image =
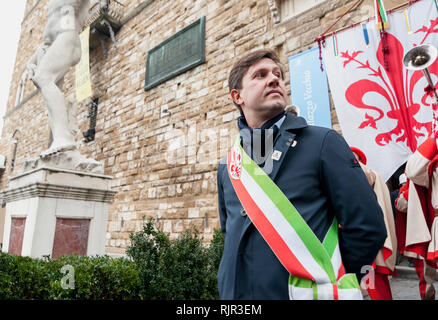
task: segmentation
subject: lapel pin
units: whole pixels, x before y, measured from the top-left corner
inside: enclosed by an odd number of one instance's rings
[[[291,147],[295,147],[297,143],[297,142],[295,139],[292,143]]]
[[[278,150],[274,150],[274,151],[271,158],[274,160],[278,161],[280,158],[282,154],[282,152]]]

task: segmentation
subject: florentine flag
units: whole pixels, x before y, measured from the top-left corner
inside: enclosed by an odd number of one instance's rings
[[[369,47],[364,44],[363,25],[359,25],[336,34],[339,54],[335,56],[333,52],[332,41],[327,41],[322,53],[331,92],[342,132],[349,145],[363,150],[367,157],[369,167],[378,172],[386,181],[398,169],[425,139],[432,130],[432,119],[431,98],[424,89],[428,85],[422,71],[408,71],[403,65],[402,60],[407,51],[417,45],[426,44],[438,45],[438,15],[434,0],[424,0],[416,3],[406,9],[410,27],[413,32],[409,34],[404,13],[400,10],[387,15],[390,28],[386,30],[387,34],[383,44],[375,21],[368,22],[366,27],[368,31]],[[438,58],[429,68],[433,83],[437,83],[438,69]],[[388,51],[384,55],[383,50],[385,46]]]

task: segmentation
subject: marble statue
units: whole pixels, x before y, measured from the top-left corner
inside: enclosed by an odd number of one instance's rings
[[[70,159],[70,169],[79,169],[89,171],[103,171],[99,162],[91,159],[87,159],[79,154],[75,140],[75,132],[76,124],[74,119],[71,115],[71,108],[74,103],[67,101],[62,90],[64,76],[81,60],[81,46],[79,34],[84,23],[88,16],[90,0],[51,0],[48,5],[48,18],[43,35],[43,41],[27,64],[27,72],[30,78],[41,93],[47,106],[49,123],[52,133],[53,141],[49,148],[41,153],[40,158],[48,160],[49,157],[56,158],[55,165],[61,166],[64,158]],[[58,154],[67,152],[69,154]]]

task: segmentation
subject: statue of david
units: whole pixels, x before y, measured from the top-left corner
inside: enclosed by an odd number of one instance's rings
[[[59,167],[99,173],[103,173],[103,167],[101,163],[83,156],[79,152],[75,141],[76,123],[71,111],[73,103],[66,100],[62,89],[64,77],[81,59],[81,44],[79,34],[84,23],[87,18],[91,0],[50,0],[48,7],[48,20],[43,33],[43,41],[27,64],[27,72],[29,77],[40,91],[47,106],[49,124],[52,132],[53,140],[49,148],[41,153],[39,159],[31,159],[25,162],[24,171],[42,165]]]
[[[27,66],[27,70],[30,78],[40,91],[47,105],[49,122],[53,137],[53,141],[49,149],[43,153],[49,154],[65,150],[71,150],[76,148],[75,138],[69,120],[69,112],[66,100],[62,90],[63,80],[68,71],[80,61],[81,57],[81,45],[79,35],[82,26],[88,15],[89,4],[90,0],[51,0],[48,6],[48,20],[43,35],[43,42],[29,61]]]

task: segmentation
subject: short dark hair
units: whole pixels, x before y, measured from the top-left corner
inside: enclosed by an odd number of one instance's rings
[[[283,72],[280,60],[275,51],[262,49],[247,54],[240,58],[233,66],[230,72],[228,80],[229,89],[230,93],[233,89],[242,89],[242,80],[245,74],[252,65],[265,58],[273,60],[279,67],[283,78]],[[234,102],[241,114],[243,114],[240,106]]]

